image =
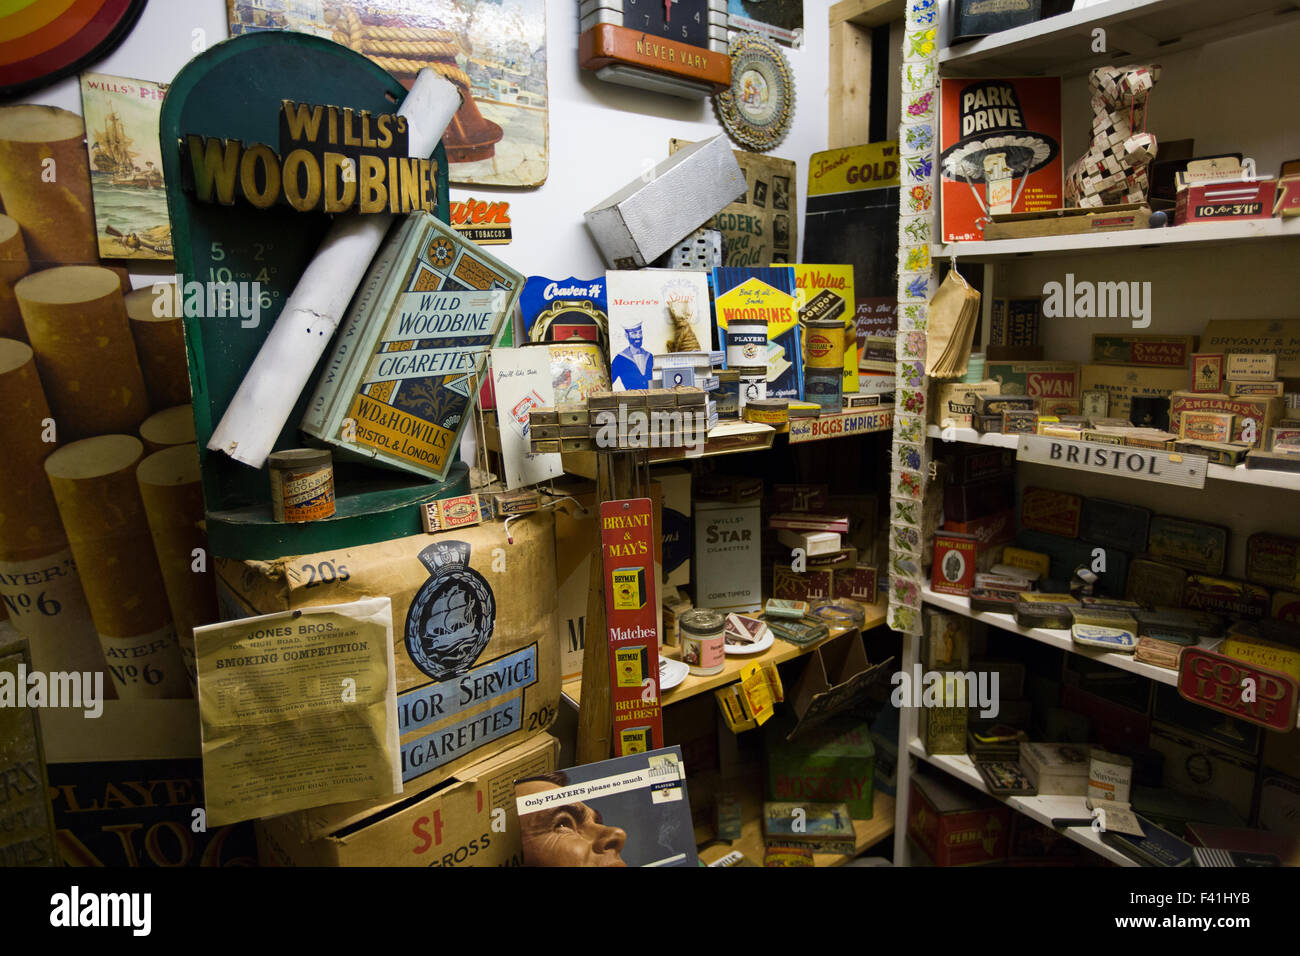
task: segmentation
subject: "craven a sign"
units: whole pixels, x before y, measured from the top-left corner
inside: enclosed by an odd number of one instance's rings
[[[1258,667],[1246,662],[1190,646],[1183,651],[1179,672],[1178,689],[1181,696],[1198,704],[1270,729],[1287,732],[1295,729],[1297,718],[1297,701],[1300,696],[1300,686],[1287,674]]]
[[[1204,488],[1208,462],[1206,457],[1144,448],[1110,445],[1044,436],[1022,435],[1018,442],[1017,461],[1049,465],[1085,472],[1114,475],[1193,488]]]

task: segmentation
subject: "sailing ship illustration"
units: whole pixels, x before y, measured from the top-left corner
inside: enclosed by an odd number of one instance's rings
[[[136,161],[139,154],[130,148],[134,143],[126,133],[124,124],[115,110],[106,115],[103,129],[95,132],[95,140],[91,148],[91,158],[96,171],[110,177],[113,185],[147,188],[163,188],[163,175],[152,161],[146,161],[142,167]]]

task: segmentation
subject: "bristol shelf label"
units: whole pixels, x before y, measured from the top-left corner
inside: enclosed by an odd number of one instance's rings
[[[1017,461],[1055,466],[1084,472],[1115,475],[1142,480],[1194,488],[1204,488],[1209,460],[1205,457],[1137,447],[1109,445],[1043,436],[1021,435],[1017,450]]]

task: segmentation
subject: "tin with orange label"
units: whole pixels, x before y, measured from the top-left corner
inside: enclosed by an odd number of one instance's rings
[[[312,521],[331,517],[335,512],[335,498],[331,452],[319,449],[290,449],[272,453],[268,459],[271,483],[271,501],[274,520],[287,523]]]
[[[842,369],[844,361],[845,337],[845,327],[842,320],[834,319],[815,319],[804,322],[806,341],[805,350],[808,369]]]

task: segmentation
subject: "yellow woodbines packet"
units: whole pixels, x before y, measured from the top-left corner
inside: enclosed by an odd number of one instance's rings
[[[402,791],[397,715],[391,601],[384,597],[265,615],[196,628],[195,636],[207,825],[219,825],[347,801],[381,799]]]

